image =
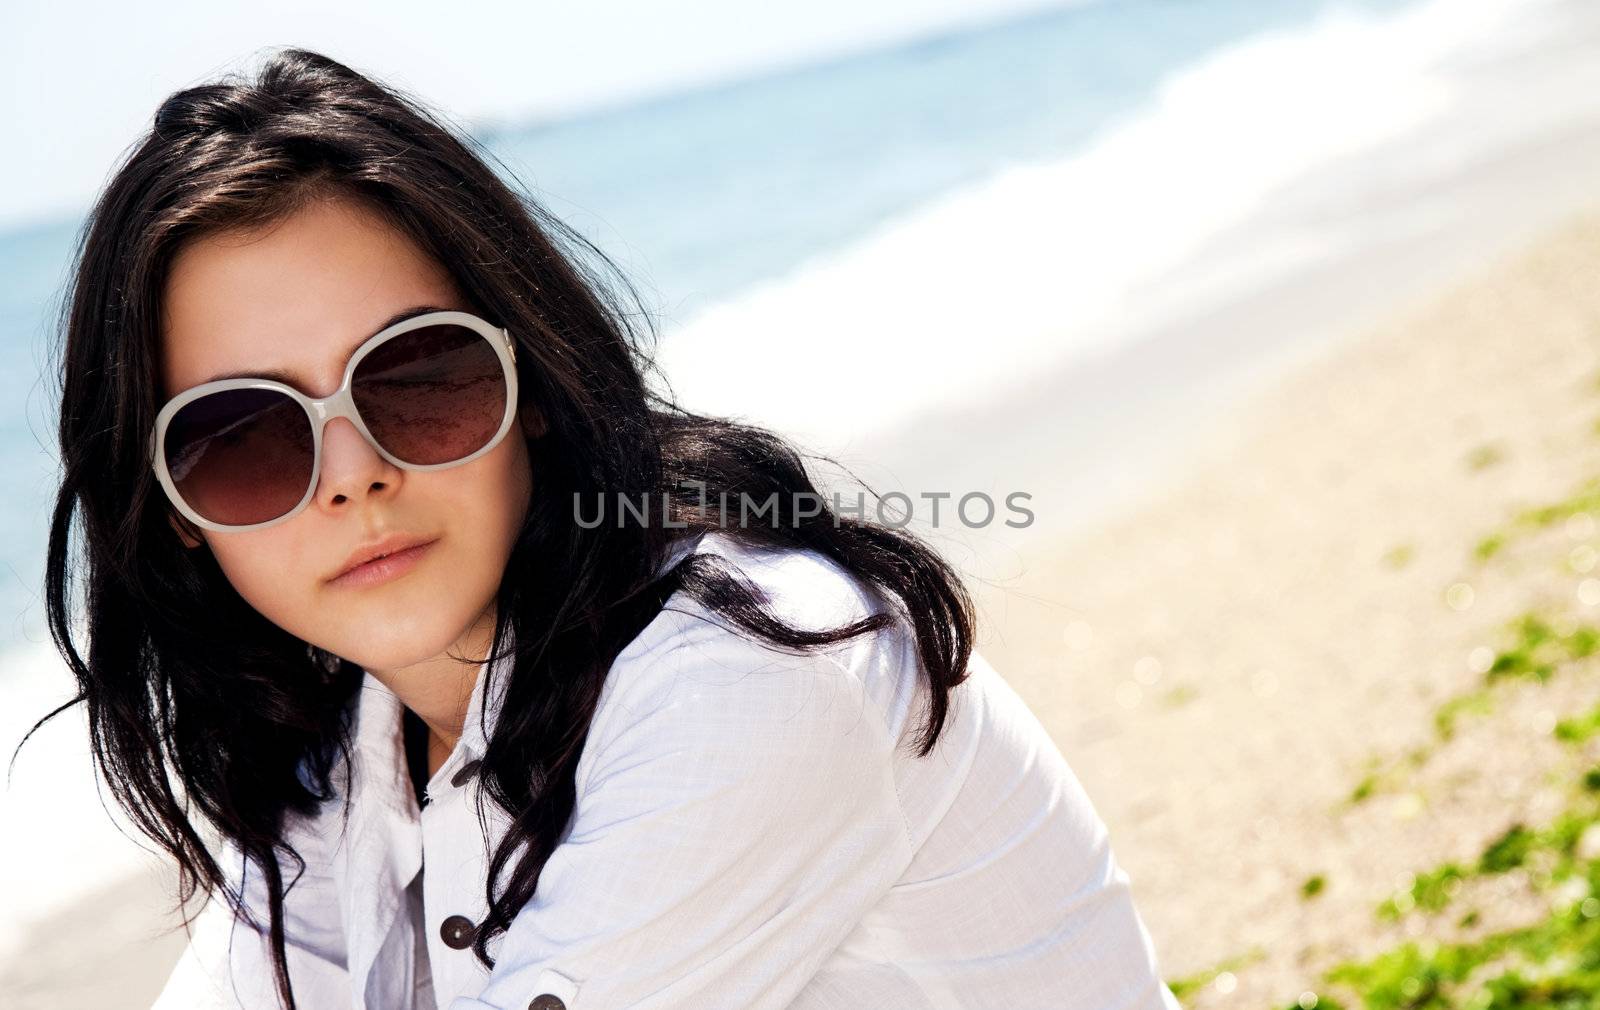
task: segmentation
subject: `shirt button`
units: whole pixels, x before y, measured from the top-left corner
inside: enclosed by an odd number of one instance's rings
[[[481,760],[471,760],[462,766],[452,777],[451,782],[452,786],[459,788],[467,784],[477,773],[482,764]]]
[[[528,1006],[528,1010],[565,1010],[565,1003],[558,997],[549,993],[536,996]]]
[[[446,945],[453,949],[460,950],[468,947],[473,943],[476,928],[470,919],[460,915],[451,915],[441,922],[440,933],[441,937]]]

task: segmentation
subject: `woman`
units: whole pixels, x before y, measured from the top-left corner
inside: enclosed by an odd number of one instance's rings
[[[801,458],[774,434],[683,411],[646,388],[646,341],[590,263],[605,258],[492,172],[480,150],[414,101],[312,51],[277,51],[252,80],[224,80],[171,95],[92,209],[65,312],[60,442],[64,471],[50,536],[47,588],[51,633],[78,680],[97,761],[119,802],[179,867],[182,898],[208,896],[157,1006],[612,1010],[658,1008],[1174,1007],[1101,820],[1040,724],[973,648],[973,608],[955,573],[913,536],[813,507]],[[81,580],[84,648],[75,639],[72,581]]]

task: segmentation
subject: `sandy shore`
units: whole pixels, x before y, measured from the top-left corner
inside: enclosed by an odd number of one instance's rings
[[[1600,677],[1510,693],[1497,716],[1460,733],[1402,791],[1341,807],[1375,756],[1388,758],[1429,740],[1437,703],[1482,681],[1471,650],[1503,645],[1502,623],[1536,600],[1571,606],[1576,578],[1527,545],[1526,559],[1479,570],[1472,548],[1520,510],[1569,497],[1600,465],[1600,213],[1577,219],[1497,266],[1326,350],[1241,408],[1192,457],[1190,469],[1152,500],[1030,555],[1023,577],[982,592],[992,635],[983,650],[1042,716],[1107,820],[1170,979],[1246,956],[1249,965],[1194,995],[1192,1006],[1286,1006],[1327,964],[1384,948],[1424,923],[1380,929],[1372,912],[1404,873],[1475,853],[1517,819],[1544,820],[1555,798],[1541,776],[1558,759],[1548,726],[1600,696]],[[1543,546],[1559,560],[1575,543],[1558,527]],[[1314,875],[1327,882],[1315,900],[1301,899],[1301,884]]]
[[[1480,679],[1467,658],[1534,597],[1571,590],[1547,564],[1510,565],[1486,574],[1473,565],[1471,546],[1522,508],[1565,497],[1600,466],[1600,284],[1600,214],[1576,219],[1499,265],[1324,350],[1234,412],[1161,492],[1083,530],[1030,547],[1021,578],[977,588],[986,628],[981,649],[1044,719],[1107,821],[1170,979],[1255,952],[1224,984],[1203,987],[1192,1005],[1286,1006],[1333,960],[1392,943],[1371,914],[1399,874],[1477,850],[1515,818],[1535,816],[1551,802],[1539,778],[1550,756],[1527,740],[1526,726],[1600,695],[1600,677],[1513,698],[1498,716],[1466,729],[1406,788],[1353,807],[1340,806],[1375,755],[1393,755],[1428,738],[1435,704]],[[171,905],[163,880],[153,875],[127,882],[36,928],[25,956],[0,967],[0,989],[11,1009],[148,1006],[183,944],[150,910]],[[1300,898],[1301,883],[1319,874],[1327,885],[1313,902]],[[1475,587],[1468,607],[1458,589],[1447,603],[1446,588],[1461,582]]]
[[[152,1003],[187,941],[175,918],[161,914],[173,906],[173,881],[157,871],[100,889],[68,911],[41,922],[31,931],[23,954],[0,966],[0,1004],[9,1010],[101,1010],[105,1008],[146,1008]]]

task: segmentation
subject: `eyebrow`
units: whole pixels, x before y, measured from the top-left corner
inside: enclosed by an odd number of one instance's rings
[[[195,385],[201,385],[206,383],[232,379],[267,379],[298,387],[297,377],[286,370],[272,369],[270,370],[244,370],[217,374]],[[401,310],[391,316],[353,346],[345,355],[346,359],[363,343],[370,338],[394,325],[416,316],[432,312],[447,311],[442,307],[430,305],[418,305]]]

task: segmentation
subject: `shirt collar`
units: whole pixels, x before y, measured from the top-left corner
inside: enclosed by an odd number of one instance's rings
[[[509,682],[515,644],[513,637],[508,627],[505,647],[490,676],[490,664],[487,660],[479,666],[460,738],[456,748],[463,762],[481,760],[487,746],[486,731],[492,733]]]
[[[393,691],[367,671],[363,681],[358,722],[358,749],[363,761],[373,767],[389,769],[396,788],[410,789],[405,755],[404,732],[404,704]],[[487,703],[489,710],[488,729],[492,731],[508,679],[511,654],[505,651],[492,676],[486,676],[489,661],[479,663],[461,735],[451,753],[429,780],[428,789],[433,792],[442,781],[450,779],[464,766],[482,759],[487,746],[482,716]],[[492,680],[495,698],[486,698],[486,686]]]
[[[396,694],[369,672],[365,672],[358,702],[357,749],[372,766],[389,770],[386,784],[396,791],[410,788],[406,770],[403,723],[404,705]],[[492,734],[502,707],[514,657],[514,637],[508,628],[506,643],[490,677],[488,659],[479,665],[460,737],[455,748],[430,781],[430,790],[441,780],[451,777],[464,765],[481,760],[487,748],[487,734]],[[710,534],[703,533],[688,537],[673,544],[654,574],[659,577],[690,553]]]

